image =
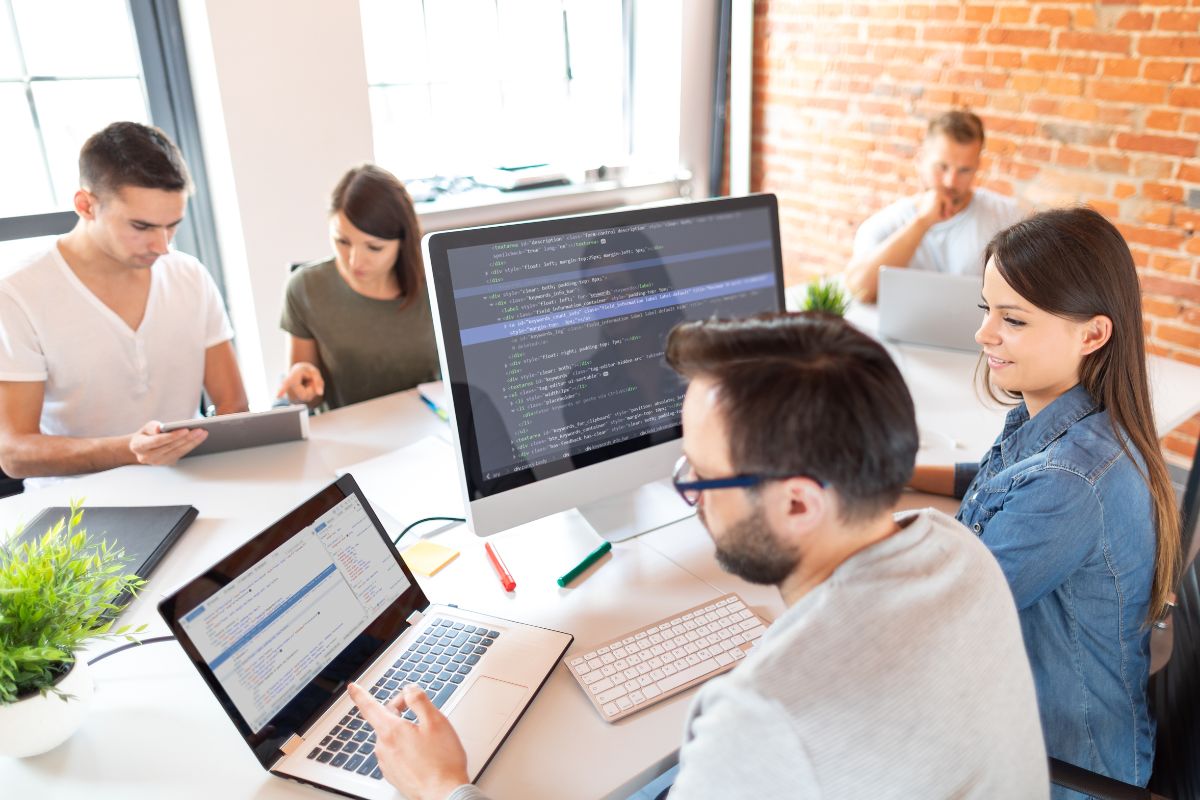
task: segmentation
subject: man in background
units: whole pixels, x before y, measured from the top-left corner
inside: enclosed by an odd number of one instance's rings
[[[954,519],[932,509],[893,515],[892,510],[913,469],[918,444],[914,408],[903,379],[882,346],[837,317],[802,314],[682,324],[670,334],[667,362],[690,381],[682,408],[684,457],[675,474],[676,489],[699,510],[723,569],[751,582],[778,586],[787,608],[734,671],[705,683],[691,703],[671,800],[818,797],[1046,799],[1050,786],[1031,672],[1009,586],[987,547]],[[383,775],[412,800],[482,800],[482,792],[466,783],[466,758],[454,728],[418,687],[408,686],[386,707],[355,685],[350,694],[379,737],[376,752]],[[397,715],[408,707],[416,713],[416,726]]]
[[[59,476],[98,471],[126,464],[171,464],[195,448],[208,435],[202,430],[159,431],[160,422],[196,417],[203,388],[219,414],[247,410],[247,400],[232,345],[233,333],[218,291],[208,271],[193,257],[171,250],[170,243],[183,218],[192,183],[178,148],[157,128],[130,122],[117,122],[88,138],[80,153],[80,188],[74,196],[77,225],[44,252],[0,280],[0,467],[12,477]]]
[[[872,215],[860,227],[855,238],[853,256],[846,273],[846,285],[862,302],[875,302],[880,266],[903,267],[955,274],[982,275],[981,255],[987,243],[998,232],[1020,220],[1022,215],[1016,201],[983,188],[974,188],[985,139],[983,122],[969,111],[949,111],[931,120],[917,159],[917,175],[923,191],[897,201]]]

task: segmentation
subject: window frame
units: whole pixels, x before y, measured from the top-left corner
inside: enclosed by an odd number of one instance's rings
[[[223,295],[225,290],[219,250],[185,47],[178,0],[126,0],[142,69],[142,79],[151,122],[163,130],[178,145],[189,168],[195,190],[189,199],[189,212],[176,233],[176,246],[198,258],[209,270]],[[0,217],[0,242],[66,233],[74,226],[77,216],[73,209],[26,215]],[[13,17],[12,0],[3,0],[5,13]]]

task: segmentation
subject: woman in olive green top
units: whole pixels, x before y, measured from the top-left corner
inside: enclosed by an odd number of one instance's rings
[[[409,388],[438,378],[438,359],[420,252],[420,228],[410,197],[398,179],[378,166],[362,165],[347,172],[331,193],[330,234],[335,254],[331,259],[297,268],[289,279],[280,325],[289,334],[291,367],[277,395],[294,403],[335,408]]]

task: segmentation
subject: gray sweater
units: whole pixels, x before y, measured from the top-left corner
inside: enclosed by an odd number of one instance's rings
[[[704,685],[690,708],[672,800],[748,798],[1017,798],[1031,800],[1049,797],[1047,768],[1033,684],[1009,588],[997,564],[983,545],[954,519],[931,509],[897,515],[905,529],[846,560],[828,579],[779,617],[750,656],[733,671]],[[477,788],[461,786],[447,800],[484,800]]]

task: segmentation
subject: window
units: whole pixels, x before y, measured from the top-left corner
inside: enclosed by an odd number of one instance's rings
[[[76,218],[71,206],[78,182],[78,153],[86,138],[115,120],[128,120],[158,125],[179,144],[198,190],[189,201],[189,212],[175,239],[178,247],[201,258],[222,285],[191,96],[176,0],[0,0],[0,141],[0,260],[0,272],[71,228]]]
[[[548,163],[579,169],[623,163],[629,157],[628,76],[623,2],[612,0],[361,0],[364,43],[377,161],[405,179],[445,175],[470,175],[487,168]]]

